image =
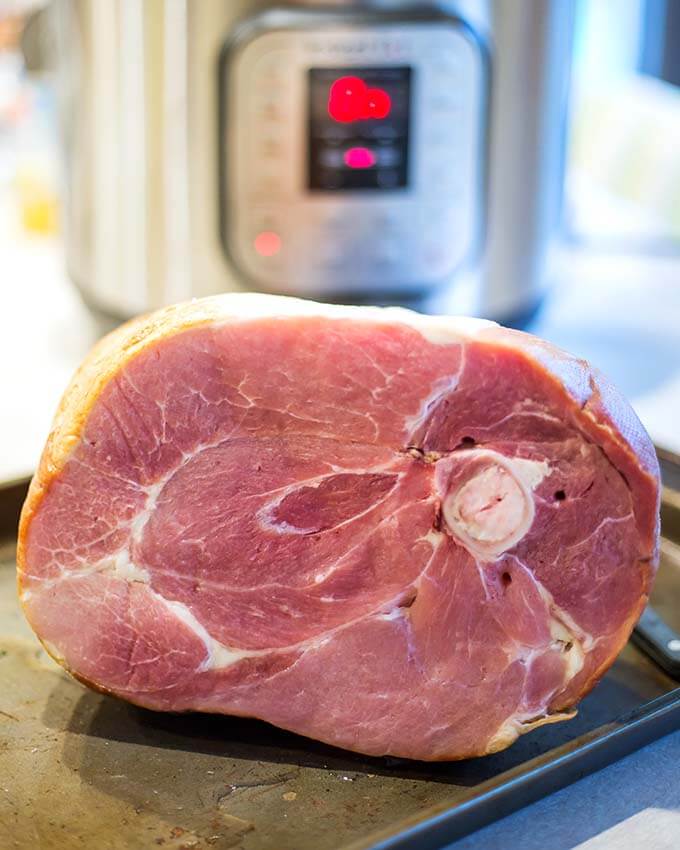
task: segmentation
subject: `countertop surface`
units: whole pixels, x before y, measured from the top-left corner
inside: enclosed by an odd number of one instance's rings
[[[554,285],[545,306],[530,330],[597,364],[626,393],[657,444],[680,451],[680,274],[678,261],[575,256]],[[0,482],[29,476],[36,463],[56,404],[73,370],[106,327],[89,313],[64,275],[58,245],[48,240],[25,243],[18,239],[3,252],[2,289],[6,308],[1,311],[0,358],[4,396]],[[522,846],[523,850],[619,849],[676,850],[680,845],[680,731],[586,779],[452,845],[457,850],[503,850]]]
[[[455,843],[447,850],[577,850],[678,850],[680,843],[680,731],[658,740],[642,750]]]

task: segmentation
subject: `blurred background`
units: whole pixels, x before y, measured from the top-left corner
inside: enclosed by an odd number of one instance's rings
[[[4,400],[0,482],[21,479],[34,469],[56,404],[73,370],[97,337],[129,316],[181,299],[223,291],[254,289],[344,302],[403,304],[427,311],[477,314],[532,331],[594,362],[626,392],[657,443],[680,451],[680,86],[680,3],[669,0],[473,0],[446,3],[362,2],[278,3],[276,12],[263,0],[89,0],[0,0],[0,275],[3,303],[0,339]]]

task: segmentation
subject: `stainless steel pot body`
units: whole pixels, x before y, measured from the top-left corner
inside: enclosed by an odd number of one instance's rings
[[[536,0],[456,3],[344,2],[271,4],[262,0],[54,0],[49,14],[56,37],[65,174],[65,231],[69,272],[88,302],[121,318],[178,300],[224,291],[254,288],[329,299],[389,301],[413,298],[451,284],[464,272],[475,275],[477,296],[473,311],[504,319],[527,309],[538,300],[546,281],[546,254],[557,221],[571,36],[572,0]],[[415,67],[411,91],[410,185],[407,192],[309,192],[306,181],[308,99],[302,87],[311,67],[367,68],[377,64]],[[248,123],[258,97],[257,76],[267,40],[298,72],[294,83],[284,70],[282,91],[293,92],[281,139],[297,177],[277,195],[257,184],[262,161],[249,155],[267,136],[267,126]],[[252,253],[258,234],[277,232],[284,228],[287,254],[270,260]],[[434,91],[436,79],[441,91],[457,91],[457,98],[425,101],[423,91]],[[349,55],[350,47],[364,44],[364,58]],[[368,254],[356,235],[372,234]],[[459,77],[436,76],[443,66]],[[390,50],[412,51],[395,59]]]

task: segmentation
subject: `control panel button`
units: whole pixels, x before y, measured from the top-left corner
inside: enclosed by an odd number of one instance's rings
[[[279,99],[269,96],[265,98],[261,98],[257,104],[256,109],[257,116],[262,122],[266,122],[272,124],[281,124],[285,121],[286,115],[286,111]]]
[[[381,171],[376,177],[379,188],[389,189],[397,187],[400,179],[399,172],[393,169],[389,170],[386,169]]]
[[[279,159],[283,156],[284,148],[281,139],[274,136],[265,136],[260,141],[258,146],[259,152],[264,159]]]
[[[269,53],[259,60],[255,65],[254,80],[255,85],[261,88],[268,87],[274,87],[278,88],[284,86],[288,81],[290,77],[292,64],[292,54],[288,51],[278,51]]]
[[[287,255],[287,247],[283,213],[279,210],[272,210],[262,209],[255,212],[246,228],[243,232],[246,243],[245,247],[249,256],[258,263],[264,261],[268,266],[279,262]]]
[[[391,147],[376,148],[375,155],[377,165],[381,167],[398,167],[401,163],[401,153],[397,148]]]
[[[285,192],[285,186],[282,178],[276,170],[268,171],[263,170],[252,183],[250,194],[253,200],[259,201],[261,203],[275,200],[282,197]]]
[[[257,255],[267,258],[276,256],[281,253],[282,241],[280,234],[276,231],[272,230],[261,230],[256,233],[253,239],[253,247]]]
[[[326,148],[321,151],[318,158],[319,164],[324,168],[339,169],[344,167],[344,156],[345,152],[339,148]]]

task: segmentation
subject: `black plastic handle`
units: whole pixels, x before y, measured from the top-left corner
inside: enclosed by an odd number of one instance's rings
[[[648,606],[645,610],[632,635],[633,642],[673,678],[680,679],[680,635],[668,625],[653,608]]]

